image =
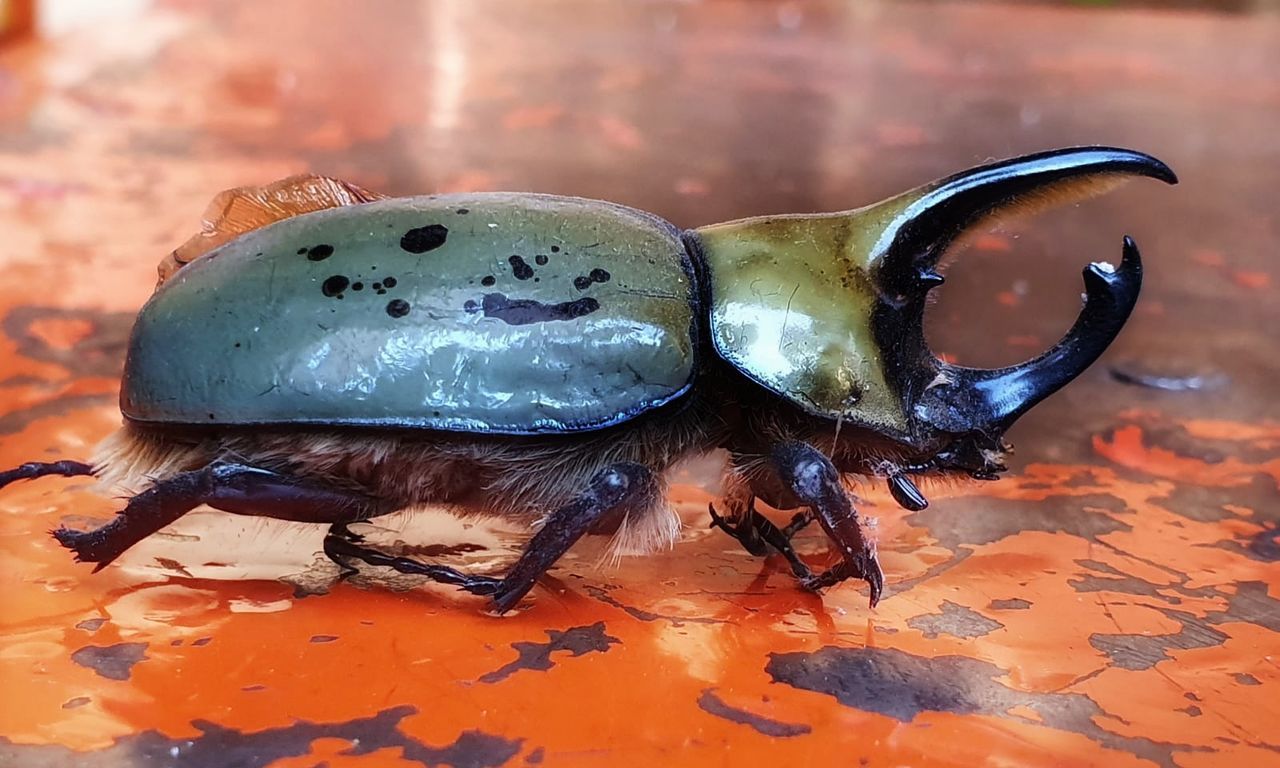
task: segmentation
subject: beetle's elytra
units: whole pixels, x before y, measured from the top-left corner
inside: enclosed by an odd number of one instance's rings
[[[974,223],[1008,209],[1094,193],[1129,175],[1177,183],[1172,170],[1147,154],[1112,148],[1076,148],[1042,153],[972,169],[865,208],[830,214],[767,216],[683,231],[654,216],[610,203],[545,195],[494,193],[385,199],[331,179],[299,176],[262,189],[231,190],[214,201],[215,222],[161,264],[161,284],[134,324],[121,391],[124,426],[100,446],[92,462],[30,463],[0,475],[0,484],[45,475],[96,475],[105,486],[141,489],[110,523],[94,531],[55,530],[58,541],[98,569],[201,503],[232,513],[329,524],[324,551],[348,575],[355,560],[423,575],[490,598],[498,611],[510,610],[573,543],[588,532],[614,532],[620,548],[644,553],[673,543],[680,523],[664,501],[664,471],[691,454],[727,448],[726,493],[711,521],[756,554],[784,554],[802,585],[815,590],[854,576],[868,581],[873,606],[884,588],[876,553],[841,482],[844,474],[883,476],[900,505],[918,510],[928,503],[910,477],[944,472],[991,480],[1002,471],[1003,435],[1015,419],[1088,368],[1118,334],[1138,298],[1142,269],[1137,247],[1126,237],[1120,263],[1094,262],[1084,270],[1084,307],[1063,341],[1030,362],[993,371],[952,366],[929,352],[922,325],[926,294],[944,280],[933,268],[948,245]],[[465,574],[447,566],[390,556],[364,545],[346,525],[422,502],[545,522],[503,578]],[[815,575],[790,547],[791,534],[816,519],[841,555],[836,566]],[[778,509],[801,510],[784,530],[755,511],[757,497]]]

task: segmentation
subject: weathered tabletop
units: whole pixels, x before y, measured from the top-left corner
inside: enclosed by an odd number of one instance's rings
[[[196,513],[94,577],[44,534],[54,526],[102,521],[118,506],[74,480],[16,484],[0,492],[0,765],[230,765],[844,765],[1280,765],[1280,443],[1276,189],[1280,179],[1280,17],[976,5],[705,3],[298,3],[159,3],[0,51],[0,466],[49,457],[82,457],[117,424],[117,379],[131,315],[152,290],[156,262],[191,233],[215,191],[313,170],[393,195],[444,190],[528,189],[618,200],[689,226],[756,213],[850,208],[990,158],[1083,142],[1134,146],[1167,160],[1183,178],[1178,188],[1138,182],[1100,200],[986,233],[956,259],[929,323],[933,344],[974,365],[1013,362],[1050,344],[1074,316],[1084,263],[1118,256],[1122,233],[1136,236],[1149,265],[1145,293],[1134,320],[1101,364],[1018,423],[1014,472],[1002,482],[934,488],[928,511],[905,513],[876,485],[860,489],[862,511],[877,518],[888,596],[871,612],[859,584],[817,597],[798,591],[783,564],[755,560],[705,524],[715,471],[696,466],[674,492],[687,526],[676,551],[599,570],[588,547],[561,565],[519,613],[498,620],[444,589],[344,585],[318,596],[276,577],[318,570],[318,529]],[[383,534],[455,552],[449,561],[496,568],[521,541],[514,531],[465,526],[428,512],[382,522]],[[1108,372],[1189,377],[1201,387],[1174,392],[1123,383]],[[824,547],[815,532],[801,541],[816,558]]]

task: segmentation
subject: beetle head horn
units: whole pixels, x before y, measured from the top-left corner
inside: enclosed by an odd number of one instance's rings
[[[934,268],[945,250],[960,234],[985,218],[1015,209],[1038,208],[1102,192],[1131,176],[1146,176],[1173,184],[1178,180],[1170,168],[1150,155],[1123,149],[1092,147],[1059,150],[1003,161],[961,173],[881,204],[893,212],[878,237],[869,258],[881,296],[876,324],[880,348],[887,353],[887,372],[900,382],[914,381],[917,391],[905,391],[916,419],[944,432],[1000,434],[1027,410],[1075,378],[1097,359],[1118,334],[1133,309],[1141,286],[1142,266],[1137,246],[1126,236],[1120,263],[1093,262],[1084,269],[1084,304],[1074,325],[1057,344],[1033,360],[1000,369],[977,369],[952,365],[934,357],[923,337],[923,315],[927,291],[943,283]],[[920,381],[921,368],[935,372],[928,381]]]

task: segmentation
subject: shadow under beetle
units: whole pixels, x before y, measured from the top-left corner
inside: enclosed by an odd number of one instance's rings
[[[932,355],[922,334],[926,294],[944,281],[934,266],[956,237],[990,215],[1095,193],[1133,174],[1177,183],[1170,168],[1144,153],[1100,147],[1057,150],[978,167],[868,207],[831,214],[764,216],[683,231],[654,216],[607,202],[535,194],[479,193],[387,199],[323,177],[295,177],[270,186],[227,191],[213,202],[204,231],[161,263],[161,286],[137,316],[120,391],[124,426],[100,446],[92,462],[32,463],[0,474],[0,484],[45,475],[96,475],[105,486],[139,490],[111,522],[93,531],[55,530],[56,540],[98,569],[201,503],[232,513],[329,524],[323,551],[349,576],[356,561],[422,575],[490,598],[497,611],[508,611],[584,533],[613,534],[616,551],[648,552],[674,543],[681,523],[665,501],[665,470],[683,458],[724,447],[730,456],[721,511],[711,508],[712,521],[754,554],[782,553],[803,587],[816,590],[855,576],[868,582],[872,606],[884,590],[876,551],[841,481],[846,474],[883,476],[898,504],[917,511],[928,504],[910,476],[943,472],[993,480],[1003,469],[1004,433],[1019,416],[1083,372],[1118,334],[1138,299],[1142,269],[1136,245],[1126,237],[1119,265],[1095,261],[1084,269],[1084,306],[1062,341],[1030,362],[993,370],[954,366]],[[537,529],[516,563],[501,579],[386,554],[367,546],[347,525],[425,502],[524,519]],[[791,548],[791,536],[816,520],[840,555],[832,568],[817,574]],[[755,499],[798,514],[781,528],[755,510]]]

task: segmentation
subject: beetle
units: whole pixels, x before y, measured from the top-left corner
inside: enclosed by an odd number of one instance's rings
[[[1027,363],[993,370],[960,367],[936,358],[924,340],[923,315],[928,292],[944,282],[935,267],[948,246],[978,222],[1009,211],[1092,194],[1134,175],[1177,183],[1170,168],[1150,155],[1113,147],[1082,147],[1045,152],[977,167],[864,208],[825,214],[764,216],[682,231],[653,215],[611,203],[539,194],[473,193],[387,199],[323,177],[296,177],[261,190],[231,190],[218,198],[203,232],[161,264],[161,282],[132,327],[121,388],[122,427],[99,446],[91,462],[29,463],[0,475],[0,484],[47,475],[95,475],[106,486],[142,488],[109,523],[89,532],[60,527],[52,535],[96,571],[201,503],[231,513],[328,524],[323,551],[349,576],[360,562],[419,575],[489,598],[498,612],[509,611],[571,546],[587,533],[612,533],[617,550],[646,553],[674,544],[681,522],[665,502],[665,471],[684,457],[727,449],[724,499],[710,519],[755,555],[782,554],[802,586],[816,591],[853,577],[867,581],[873,607],[885,585],[875,545],[843,484],[847,475],[883,477],[900,505],[918,511],[929,503],[911,477],[928,474],[993,479],[1004,471],[1005,432],[1018,417],[1087,369],[1117,336],[1136,303],[1143,272],[1138,248],[1127,236],[1119,263],[1093,262],[1084,269],[1084,304],[1074,325],[1057,345]],[[536,532],[502,578],[390,555],[365,544],[348,526],[414,504],[518,517]],[[817,574],[793,551],[791,537],[816,520],[839,558]],[[782,528],[755,510],[756,499],[796,515]]]

